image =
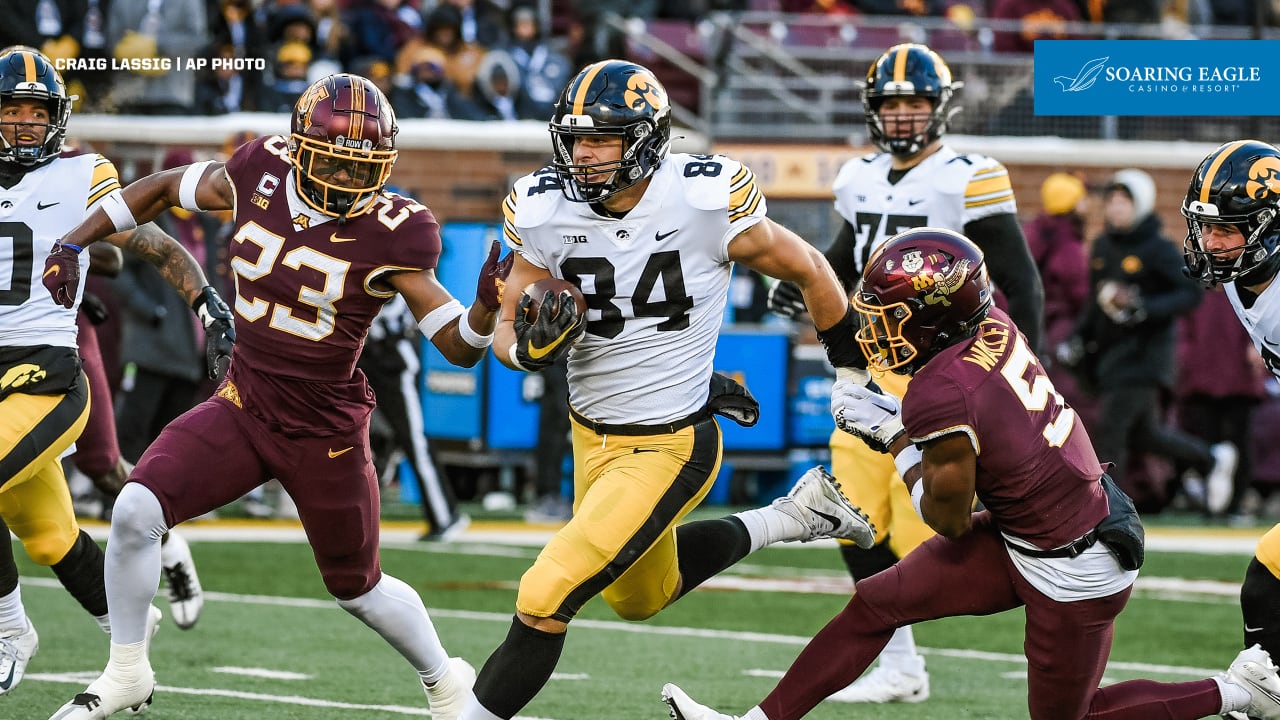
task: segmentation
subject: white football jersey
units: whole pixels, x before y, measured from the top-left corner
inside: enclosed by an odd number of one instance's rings
[[[54,301],[41,281],[45,261],[55,242],[80,223],[108,193],[121,188],[114,164],[101,155],[86,154],[72,157],[60,157],[28,173],[12,188],[0,188],[0,347],[47,345],[73,347],[77,345],[76,313],[89,263],[88,252],[80,253],[81,286],[76,295],[76,306],[68,310]]]
[[[895,234],[916,227],[937,227],[963,233],[966,224],[988,216],[1016,212],[1015,199],[1006,168],[996,160],[977,154],[961,155],[944,145],[892,185],[888,179],[892,164],[892,154],[878,153],[849,160],[842,166],[833,185],[836,211],[853,226],[856,236],[854,254],[859,276],[874,249]]]
[[[1262,355],[1272,373],[1280,378],[1280,279],[1273,281],[1257,298],[1251,307],[1245,308],[1241,301],[1236,283],[1232,282],[1223,284],[1234,310],[1248,332],[1255,346]]]
[[[659,165],[640,203],[621,220],[596,215],[587,204],[566,200],[555,172],[549,167],[518,180],[504,204],[504,233],[509,245],[529,262],[579,286],[588,301],[587,332],[567,356],[571,407],[589,419],[610,424],[657,424],[682,418],[700,410],[707,400],[714,353],[726,303],[732,267],[727,248],[734,237],[766,217],[766,203],[749,169],[728,157],[671,154]]]

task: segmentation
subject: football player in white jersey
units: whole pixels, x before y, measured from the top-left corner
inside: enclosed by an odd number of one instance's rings
[[[734,262],[799,284],[835,366],[856,364],[857,347],[848,343],[854,316],[835,276],[818,251],[765,216],[765,202],[749,168],[724,156],[670,154],[670,108],[664,88],[648,69],[626,61],[607,60],[586,67],[563,89],[551,123],[553,165],[518,180],[504,204],[506,240],[516,254],[508,286],[517,289],[549,276],[569,281],[585,296],[587,310],[580,314],[570,291],[544,293],[534,322],[525,319],[533,298],[524,293],[507,292],[494,340],[496,356],[515,370],[536,371],[567,355],[575,492],[573,518],[556,533],[521,580],[512,629],[481,670],[462,720],[510,719],[535,697],[555,669],[569,622],[589,599],[601,594],[620,618],[645,620],[748,553],[773,542],[835,536],[866,545],[874,533],[822,467],[807,472],[788,495],[769,506],[719,519],[676,525],[705,497],[715,480],[721,461],[721,433],[713,412],[752,425],[759,407],[738,383],[713,372],[713,359]]]
[[[1183,254],[1188,274],[1208,287],[1221,283],[1234,309],[1272,373],[1280,377],[1280,283],[1275,282],[1280,270],[1280,148],[1255,140],[1239,140],[1222,145],[1205,157],[1193,174],[1182,208],[1188,227]],[[1274,657],[1280,652],[1280,523],[1262,536],[1245,576],[1241,592],[1245,647],[1259,645]],[[1272,688],[1273,694],[1280,695],[1280,688]],[[1232,714],[1241,720],[1244,714]]]
[[[1042,322],[1043,287],[1016,216],[1015,198],[1006,168],[997,160],[978,154],[961,155],[941,141],[950,119],[959,109],[952,101],[961,83],[953,80],[949,67],[938,54],[921,44],[899,44],[888,49],[869,68],[864,89],[866,122],[871,141],[882,151],[849,161],[841,168],[834,183],[835,207],[845,222],[825,254],[847,291],[853,291],[872,252],[895,234],[916,227],[938,227],[963,233],[983,249],[993,282],[1006,297],[1009,314],[1026,335],[1033,348],[1038,347]],[[904,484],[897,479],[889,456],[872,450],[849,434],[836,430],[831,437],[832,469],[851,499],[867,513],[877,528],[876,546],[867,551],[842,543],[842,557],[855,581],[885,570],[933,534],[912,509]],[[846,702],[921,702],[929,696],[928,675],[909,626],[898,631],[881,656],[878,666],[831,699]],[[791,317],[805,309],[793,287],[781,282],[770,291],[769,306],[778,313]],[[884,390],[902,398],[908,377],[890,375],[874,378]]]
[[[0,337],[0,518],[19,539],[34,562],[51,567],[63,585],[106,631],[109,627],[101,548],[77,525],[61,462],[86,423],[90,399],[77,350],[76,309],[83,287],[76,283],[74,297],[64,306],[52,303],[42,282],[43,267],[36,261],[56,247],[56,241],[92,210],[121,191],[117,171],[109,160],[97,154],[61,155],[72,100],[51,61],[31,48],[16,48],[0,52],[0,238]],[[0,695],[17,686],[38,646],[38,636],[22,605],[17,569],[6,531],[0,546]],[[144,252],[158,264],[171,263],[173,270],[192,282],[191,293],[198,293],[204,282],[199,266],[176,242],[151,226],[136,230],[128,241],[131,250]],[[88,265],[88,257],[71,254],[77,272]],[[158,620],[158,610],[152,609],[151,624]]]

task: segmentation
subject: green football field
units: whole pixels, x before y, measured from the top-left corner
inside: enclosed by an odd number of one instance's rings
[[[160,683],[148,717],[173,720],[287,718],[362,720],[430,715],[413,671],[388,645],[327,598],[305,543],[221,541],[197,538],[190,541],[208,597],[203,616],[193,631],[179,631],[167,618],[153,644],[152,661]],[[556,676],[520,717],[553,720],[662,720],[667,713],[658,696],[663,682],[677,681],[698,700],[740,714],[764,696],[810,636],[847,602],[850,587],[835,549],[830,545],[773,548],[760,552],[647,623],[620,622],[602,601],[592,601],[573,624]],[[1107,682],[1142,676],[1171,681],[1194,679],[1225,669],[1241,645],[1237,592],[1249,554],[1151,553],[1132,601],[1119,621]],[[844,718],[1025,718],[1025,665],[1021,656],[1022,615],[1015,611],[996,617],[947,619],[917,626],[916,638],[928,656],[933,698],[919,705],[871,706],[824,704],[808,716],[817,720]],[[479,666],[505,635],[511,619],[516,583],[538,548],[472,539],[473,531],[453,545],[384,541],[383,567],[414,586],[424,597],[447,649]],[[0,720],[43,720],[99,673],[105,663],[109,640],[44,569],[29,564],[15,543],[22,569],[25,604],[39,631],[42,645],[20,688],[0,699]]]

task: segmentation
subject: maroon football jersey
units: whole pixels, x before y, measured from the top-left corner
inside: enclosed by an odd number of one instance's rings
[[[903,403],[903,421],[910,437],[918,442],[956,432],[969,432],[978,442],[976,493],[1004,532],[1020,537],[1043,549],[1058,547],[1084,535],[1107,515],[1107,501],[1098,481],[1103,471],[1080,419],[1058,394],[1022,335],[1004,311],[995,308],[974,337],[942,351],[913,376]]]
[[[284,136],[268,136],[241,146],[225,165],[236,196],[234,232],[230,239],[230,265],[237,284],[234,303],[237,337],[230,376],[243,403],[266,420],[280,419],[284,427],[315,427],[327,415],[342,424],[351,412],[323,406],[324,387],[303,389],[293,384],[293,398],[269,398],[250,391],[249,384],[272,396],[271,387],[289,388],[291,379],[334,384],[352,382],[364,338],[379,309],[394,294],[386,284],[374,282],[397,272],[435,268],[441,249],[438,223],[428,208],[391,192],[374,197],[372,210],[341,223],[308,207],[299,196]],[[332,393],[355,400],[368,395],[367,389],[332,387]],[[308,395],[309,408],[281,408],[280,402],[298,406],[297,395]],[[296,416],[300,411],[314,416],[306,419]],[[250,375],[264,376],[255,383]]]

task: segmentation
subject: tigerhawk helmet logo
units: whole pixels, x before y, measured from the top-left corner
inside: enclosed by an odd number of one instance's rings
[[[1255,161],[1248,170],[1248,181],[1246,185],[1246,192],[1251,199],[1260,200],[1272,195],[1280,195],[1280,158],[1272,156],[1264,156]]]
[[[624,94],[624,103],[633,110],[643,110],[646,106],[651,107],[656,111],[663,109],[667,104],[666,92],[662,87],[653,77],[643,73],[636,73],[629,76],[627,80],[627,89]]]

